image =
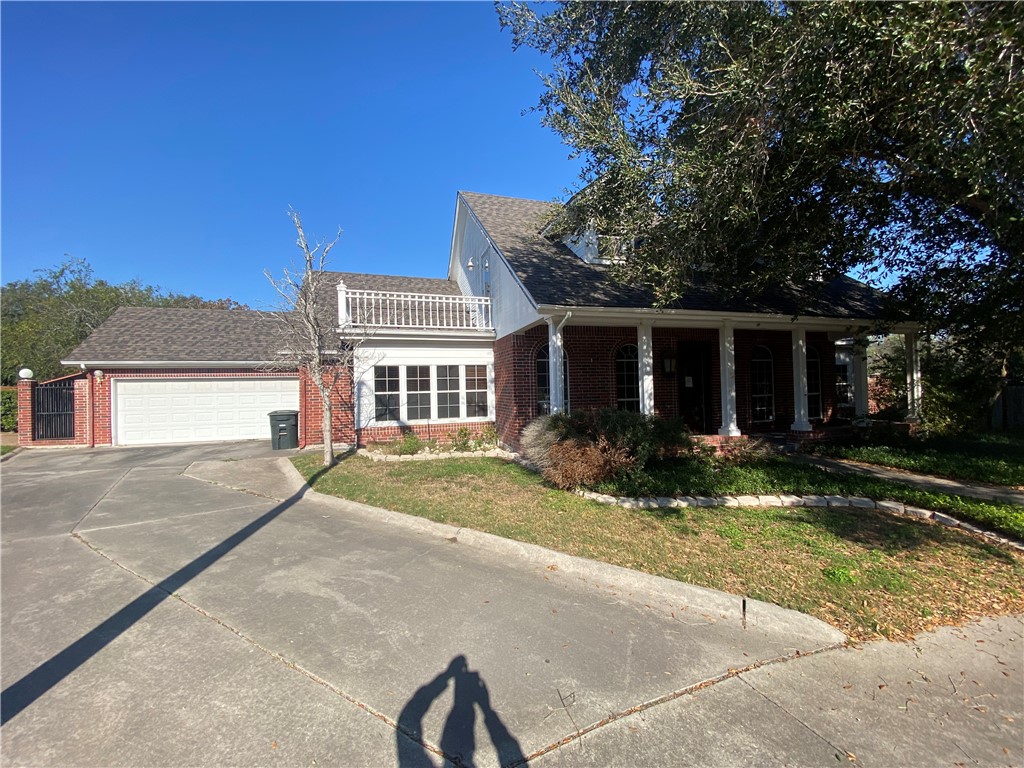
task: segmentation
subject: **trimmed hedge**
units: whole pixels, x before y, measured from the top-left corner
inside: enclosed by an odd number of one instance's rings
[[[18,394],[16,389],[4,389],[0,391],[0,430],[8,432],[16,432],[18,428]]]

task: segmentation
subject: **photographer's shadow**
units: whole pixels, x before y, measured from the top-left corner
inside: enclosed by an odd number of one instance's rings
[[[432,705],[447,690],[449,679],[454,683],[454,701],[443,727],[439,747],[444,756],[457,766],[473,767],[476,747],[475,738],[476,708],[480,709],[488,735],[497,753],[500,766],[507,766],[525,763],[525,758],[515,737],[510,733],[497,713],[491,707],[488,689],[477,671],[469,671],[466,656],[460,655],[453,659],[447,669],[416,691],[399,715],[396,741],[398,761],[401,768],[435,768],[435,764],[424,745],[427,741],[423,734],[423,720]]]

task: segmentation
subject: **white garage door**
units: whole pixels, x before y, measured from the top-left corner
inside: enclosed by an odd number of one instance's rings
[[[270,438],[269,412],[277,410],[298,410],[299,392],[297,379],[223,378],[225,379],[117,380],[113,381],[116,428],[114,438],[115,444],[128,445],[219,441]]]

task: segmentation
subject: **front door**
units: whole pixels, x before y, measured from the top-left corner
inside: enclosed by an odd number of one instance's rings
[[[710,391],[711,345],[707,342],[680,342],[678,353],[678,370],[680,415],[686,425],[696,434],[709,434],[711,415]]]

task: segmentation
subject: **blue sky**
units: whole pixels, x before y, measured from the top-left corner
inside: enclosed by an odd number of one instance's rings
[[[549,70],[549,62],[531,50],[512,51],[510,33],[501,31],[492,3],[2,3],[2,253],[0,280],[30,279],[34,269],[55,267],[69,254],[87,259],[99,277],[116,283],[135,278],[174,292],[233,299],[261,308],[274,300],[262,270],[280,271],[297,254],[287,206],[300,210],[308,234],[331,236],[339,225],[344,231],[331,266],[337,270],[445,277],[456,193],[460,189],[539,199],[559,198],[576,183],[580,163],[530,109],[542,91],[535,69]]]

